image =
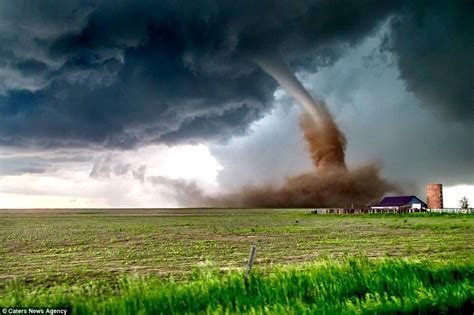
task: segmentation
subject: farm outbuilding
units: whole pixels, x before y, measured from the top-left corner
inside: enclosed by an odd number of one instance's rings
[[[427,208],[427,204],[423,201],[414,195],[408,196],[391,196],[385,197],[376,205],[371,207],[372,212],[416,212],[421,211]]]

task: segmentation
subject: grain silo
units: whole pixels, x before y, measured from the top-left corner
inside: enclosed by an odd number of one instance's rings
[[[426,186],[427,196],[427,207],[430,209],[442,209],[443,207],[443,199],[442,184],[435,183],[431,183]]]

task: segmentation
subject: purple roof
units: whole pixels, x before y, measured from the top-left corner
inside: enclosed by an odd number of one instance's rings
[[[420,200],[420,199],[413,195],[409,195],[411,196],[393,196],[385,197],[375,206],[378,207],[401,206],[409,204],[412,199],[415,198],[424,204],[424,202]]]

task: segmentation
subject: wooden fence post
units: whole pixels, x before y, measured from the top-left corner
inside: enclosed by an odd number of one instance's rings
[[[251,271],[254,260],[256,253],[256,245],[252,245],[251,247],[250,254],[249,258],[245,275],[245,279],[248,279],[249,276]]]

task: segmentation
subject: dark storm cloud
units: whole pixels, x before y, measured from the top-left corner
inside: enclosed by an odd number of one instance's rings
[[[15,68],[20,71],[21,74],[27,76],[40,75],[45,72],[48,68],[48,66],[44,63],[43,62],[31,59],[21,61],[16,64],[15,64],[14,68]]]
[[[1,2],[0,7],[0,95],[0,143],[5,146],[82,146],[94,144],[112,147],[130,148],[140,143],[198,141],[210,139],[225,139],[235,134],[244,133],[249,123],[261,117],[271,106],[276,83],[252,63],[253,56],[279,50],[295,67],[329,65],[341,55],[341,49],[356,43],[394,9],[394,5],[367,0],[363,1],[298,1],[294,2],[280,1],[136,1],[132,2],[98,1],[35,2],[29,1]]]
[[[466,0],[458,0],[454,1],[414,1],[404,10],[403,14],[394,19],[391,24],[391,36],[387,38],[386,47],[396,53],[401,77],[405,82],[408,90],[413,91],[423,104],[434,111],[437,116],[445,119],[472,123],[474,116],[474,21],[473,17],[474,2]]]

